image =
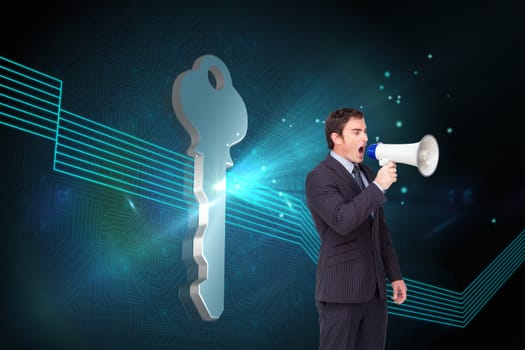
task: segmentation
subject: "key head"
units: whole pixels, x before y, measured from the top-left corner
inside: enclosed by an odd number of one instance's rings
[[[191,144],[188,150],[188,154],[194,157],[198,153],[223,157],[225,167],[231,167],[233,163],[229,151],[230,147],[238,143],[245,137],[247,130],[247,109],[241,97],[233,86],[230,73],[224,62],[214,55],[203,55],[194,62],[192,69],[181,73],[174,82],[172,92],[172,102],[176,116],[191,137]]]

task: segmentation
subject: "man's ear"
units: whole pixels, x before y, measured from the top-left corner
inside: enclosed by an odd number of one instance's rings
[[[338,144],[338,145],[342,143],[342,139],[341,135],[337,134],[336,132],[332,132],[330,135],[331,139],[332,140],[334,144]]]

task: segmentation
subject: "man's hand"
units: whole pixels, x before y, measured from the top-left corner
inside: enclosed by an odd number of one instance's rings
[[[380,168],[374,180],[374,182],[378,185],[385,191],[395,182],[397,181],[397,174],[396,163],[392,162],[387,163],[387,164]]]
[[[392,299],[394,303],[398,304],[402,304],[407,298],[407,287],[404,281],[405,280],[396,280],[391,283],[391,284],[393,291],[393,295]]]

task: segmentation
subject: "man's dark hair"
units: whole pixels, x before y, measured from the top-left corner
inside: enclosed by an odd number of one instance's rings
[[[332,150],[334,146],[334,144],[331,138],[331,134],[335,132],[339,135],[342,135],[342,131],[349,120],[352,117],[360,119],[364,118],[364,114],[360,110],[352,108],[342,108],[334,111],[330,113],[325,122],[325,133],[327,144],[329,149]]]

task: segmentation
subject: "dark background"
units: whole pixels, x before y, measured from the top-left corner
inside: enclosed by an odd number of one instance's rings
[[[302,201],[305,174],[326,155],[322,122],[331,111],[342,106],[362,107],[367,117],[370,142],[415,143],[426,133],[435,134],[440,146],[440,163],[434,176],[423,179],[413,167],[400,166],[400,181],[389,191],[386,209],[405,277],[461,292],[525,227],[525,190],[520,172],[523,150],[522,93],[523,27],[517,5],[512,2],[442,1],[252,2],[129,1],[113,2],[16,4],[1,13],[1,56],[62,80],[62,108],[183,154],[190,140],[173,115],[170,90],[175,76],[190,68],[196,58],[209,52],[221,58],[230,70],[234,85],[248,107],[249,127],[247,137],[231,150],[236,165],[229,171],[255,187],[263,185]],[[2,165],[2,340],[6,349],[272,349],[289,348],[316,349],[318,336],[314,297],[315,262],[297,245],[227,226],[225,314],[216,322],[202,322],[176,296],[187,275],[180,253],[184,229],[172,223],[184,221],[184,214],[135,197],[139,213],[128,214],[122,194],[52,171],[54,143],[3,125],[1,132]],[[387,349],[438,349],[464,347],[511,349],[523,347],[523,269],[521,265],[465,329],[391,315]],[[68,193],[66,204],[56,194]]]

